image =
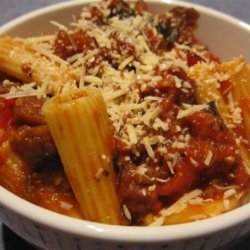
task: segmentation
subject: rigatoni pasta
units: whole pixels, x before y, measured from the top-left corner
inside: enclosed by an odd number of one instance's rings
[[[35,50],[35,46],[30,46],[21,39],[16,39],[16,40],[6,37],[0,37],[0,70],[5,73],[25,82],[35,82],[39,85],[45,85],[49,92],[54,93],[59,91],[62,87],[62,83],[65,84],[74,81],[74,77],[73,73],[70,73],[68,67],[68,63],[55,56],[51,58],[49,53],[44,52],[42,49]]]
[[[217,65],[210,66],[206,64],[195,65],[190,72],[190,76],[196,78],[198,88],[196,94],[200,103],[206,103],[210,101],[215,101],[219,113],[222,117],[226,125],[234,135],[244,161],[243,163],[246,167],[247,171],[250,172],[250,155],[249,151],[250,147],[249,142],[249,117],[248,113],[250,101],[247,88],[250,78],[250,71],[249,67],[243,58],[236,58],[234,60]]]
[[[112,136],[108,117],[106,112],[106,108],[101,93],[98,89],[90,88],[78,90],[62,95],[55,96],[45,103],[43,110],[46,120],[56,145],[67,176],[78,201],[85,219],[98,222],[110,224],[121,224],[121,211],[116,189],[116,180],[112,162]]]

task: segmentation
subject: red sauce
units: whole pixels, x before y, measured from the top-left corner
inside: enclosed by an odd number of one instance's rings
[[[193,66],[198,63],[204,61],[201,57],[194,53],[190,52],[188,53],[187,54],[187,59],[188,65],[189,67]]]
[[[54,53],[60,57],[64,59],[66,59],[71,56],[78,53],[85,53],[86,51],[87,50],[95,47],[95,43],[94,40],[87,35],[86,32],[80,31],[77,32],[69,35],[67,32],[63,31],[59,31],[54,45]]]
[[[224,100],[227,104],[228,100],[227,97],[230,92],[232,88],[232,82],[229,80],[224,80],[226,81],[221,81],[220,84],[220,89],[219,89],[221,93],[224,98]]]
[[[14,102],[14,100],[13,99],[7,100],[3,98],[0,98],[0,128],[5,129],[6,129],[11,125],[13,120],[12,109]]]

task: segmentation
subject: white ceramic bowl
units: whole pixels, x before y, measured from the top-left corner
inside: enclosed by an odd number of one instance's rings
[[[34,205],[20,198],[1,187],[0,188],[0,215],[3,222],[7,225],[15,232],[25,239],[37,246],[42,248],[51,250],[55,249],[76,250],[84,249],[88,250],[95,249],[169,249],[174,250],[213,249],[231,242],[250,232],[250,203],[232,211],[216,217],[197,222],[176,225],[157,227],[139,227],[113,226],[89,222],[75,219],[52,212]],[[194,6],[201,14],[197,35],[200,40],[209,46],[213,52],[225,60],[240,55],[244,55],[248,62],[250,62],[250,52],[249,48],[250,40],[250,27],[244,23],[226,15],[213,10],[196,5],[192,5],[186,3],[167,0],[160,0],[158,1],[151,1],[150,5],[155,11],[163,12],[175,4],[189,7]],[[66,24],[70,22],[72,15],[80,13],[82,5],[92,1],[75,1],[54,5],[31,13],[23,16],[7,24],[0,28],[0,33],[15,36],[25,36],[38,35],[45,31],[51,31],[54,27],[49,24],[49,20],[55,20],[61,23]]]

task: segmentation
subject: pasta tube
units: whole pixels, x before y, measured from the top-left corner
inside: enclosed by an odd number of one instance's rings
[[[89,88],[70,92],[64,95],[57,95],[46,102],[43,108],[43,111],[63,164],[67,176],[77,199],[80,205],[84,218],[88,220],[110,224],[121,224],[121,217],[120,206],[116,192],[115,175],[112,164],[111,145],[110,143],[111,137],[109,120],[106,111],[105,105],[101,94],[99,90],[92,88]]]
[[[242,120],[246,135],[247,138],[250,142],[250,119],[249,115],[250,111],[250,95],[249,91],[250,75],[250,67],[243,58],[239,57],[229,62],[226,62],[221,65],[221,68],[223,72],[227,72],[230,74],[230,78],[231,82],[232,82],[231,87],[232,98],[235,103],[238,104],[241,109],[241,113],[243,120]]]
[[[72,75],[66,61],[63,60],[52,54],[48,55],[49,54],[44,55],[42,51],[36,50],[31,46],[26,43],[25,40],[19,39],[14,39],[7,37],[0,37],[0,71],[21,80],[25,82],[35,82],[39,85],[42,85],[44,89],[48,89],[52,93],[56,92],[60,92],[60,89],[67,83],[72,83],[74,80],[73,73]]]
[[[246,140],[250,141],[250,121],[249,117],[250,105],[250,96],[248,92],[250,77],[250,72],[249,65],[241,58],[237,58],[231,61],[221,64],[210,65],[204,64],[199,64],[195,66],[190,70],[189,75],[196,80],[198,88],[197,89],[196,96],[199,103],[206,103],[210,101],[215,101],[218,111],[226,125],[235,136],[237,138],[241,138],[241,140],[236,140],[247,172],[250,173],[250,152],[249,154],[250,146],[248,141],[246,144]],[[221,89],[221,83],[224,77],[230,83],[228,88],[223,92],[225,92],[222,96]]]
[[[26,176],[31,173],[30,165],[29,167],[12,149],[10,145],[9,141],[6,141],[1,144],[0,149],[1,160],[0,175],[0,186],[2,186],[15,193],[19,192],[23,198],[25,196],[25,192],[24,185],[25,187]],[[2,133],[2,131],[0,128],[0,133]]]

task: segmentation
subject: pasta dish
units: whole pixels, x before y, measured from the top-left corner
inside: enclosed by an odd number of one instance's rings
[[[49,24],[56,26],[57,31],[53,34],[45,33],[38,37],[14,38],[0,35],[0,185],[21,197],[37,205],[68,216],[102,223],[124,225],[157,226],[200,220],[221,214],[249,202],[250,178],[250,122],[249,118],[250,106],[249,84],[250,80],[250,67],[242,56],[223,62],[195,37],[194,33],[198,25],[199,13],[193,8],[175,7],[164,13],[153,13],[142,0],[134,2],[110,0],[98,2],[83,8],[80,16],[74,17],[68,27],[53,20]]]

